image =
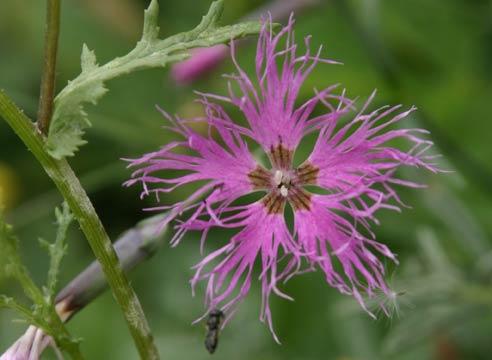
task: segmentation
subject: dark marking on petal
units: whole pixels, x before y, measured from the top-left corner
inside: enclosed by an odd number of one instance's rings
[[[286,202],[286,198],[281,195],[278,191],[272,191],[266,195],[262,200],[263,203],[266,209],[268,214],[278,214],[283,213],[285,204]]]
[[[302,188],[297,186],[290,189],[289,190],[289,194],[288,198],[289,202],[295,211],[296,210],[310,210],[311,204],[311,194]]]
[[[316,167],[310,163],[305,163],[303,164],[297,168],[296,173],[298,181],[298,183],[302,185],[311,184],[316,184],[319,172],[319,168]]]
[[[293,151],[286,148],[280,143],[276,146],[270,146],[270,152],[269,156],[273,167],[277,169],[290,170],[292,166]]]
[[[270,172],[261,166],[259,164],[255,169],[248,174],[248,178],[249,178],[254,189],[267,189],[271,187],[272,176]]]

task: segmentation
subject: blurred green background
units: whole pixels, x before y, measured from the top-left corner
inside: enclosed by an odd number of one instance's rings
[[[429,184],[428,190],[402,191],[405,202],[413,207],[399,214],[383,210],[379,215],[382,225],[376,228],[378,238],[399,255],[401,266],[390,269],[389,282],[399,292],[400,312],[388,320],[383,314],[374,322],[357,304],[326,285],[320,272],[297,276],[284,289],[296,299],[293,303],[272,297],[274,324],[283,345],[276,345],[266,327],[258,321],[260,300],[259,286],[255,282],[248,297],[223,333],[215,359],[325,359],[348,360],[404,359],[490,359],[492,355],[492,226],[490,205],[492,198],[492,159],[490,107],[492,95],[492,1],[486,0],[326,0],[297,14],[296,37],[312,34],[314,45],[324,44],[324,56],[344,62],[344,66],[322,65],[310,76],[301,93],[299,104],[313,94],[312,89],[340,83],[363,101],[376,87],[379,92],[373,107],[388,103],[418,106],[419,110],[405,125],[428,127],[436,144],[436,151],[444,155],[442,166],[455,172],[437,175],[409,172],[400,174]],[[126,189],[120,185],[130,176],[121,157],[134,157],[157,148],[173,137],[160,127],[166,123],[154,108],[155,104],[183,117],[201,114],[200,106],[193,102],[195,90],[225,94],[227,82],[219,75],[234,71],[229,59],[204,78],[188,86],[178,86],[171,81],[168,69],[142,71],[110,82],[108,95],[88,112],[93,125],[86,137],[90,142],[70,162],[79,175],[112,239],[147,216],[140,208],[152,204],[152,199],[140,202],[137,187]],[[203,345],[205,330],[202,324],[190,325],[202,312],[202,292],[192,299],[188,281],[192,274],[191,266],[200,259],[197,235],[188,235],[177,249],[166,247],[152,259],[141,266],[130,276],[147,314],[163,359],[210,359]],[[62,201],[40,166],[4,122],[0,120],[0,187],[4,189],[8,221],[14,225],[20,238],[24,259],[38,283],[44,282],[48,258],[38,244],[37,237],[54,238],[54,207]],[[95,51],[101,64],[130,50],[140,35],[145,0],[64,0],[57,77],[58,90],[80,72],[80,51],[84,42]],[[45,3],[38,0],[0,0],[0,86],[34,119],[36,114],[42,58]],[[73,335],[83,338],[82,350],[88,359],[136,359],[137,355],[121,314],[108,292],[75,317],[68,326]],[[161,1],[161,36],[189,29],[199,21],[210,1],[197,0]],[[78,227],[72,226],[68,254],[64,261],[61,284],[65,284],[94,259]],[[26,328],[13,313],[3,310],[0,314],[0,351],[14,341]],[[257,0],[226,0],[223,23],[232,23],[267,2]],[[254,39],[240,48],[238,58],[248,72],[253,71]],[[12,282],[0,280],[0,292],[22,298],[21,290]],[[216,239],[209,239],[207,251],[213,250]],[[183,197],[179,191],[171,197]]]

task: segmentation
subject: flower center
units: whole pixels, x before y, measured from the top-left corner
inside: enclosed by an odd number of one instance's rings
[[[288,195],[288,189],[290,188],[291,184],[290,175],[286,174],[280,170],[276,170],[274,176],[274,181],[278,188],[281,195],[285,197],[289,196]]]
[[[267,192],[262,201],[269,214],[274,214],[283,213],[286,202],[289,202],[294,210],[309,210],[311,202],[311,194],[303,186],[310,184],[316,184],[319,169],[308,162],[304,163],[295,169],[292,164],[293,152],[285,148],[280,144],[276,147],[272,147],[269,156],[272,165],[272,169],[268,170],[259,165],[252,171],[248,175],[252,185],[255,190],[263,190]]]

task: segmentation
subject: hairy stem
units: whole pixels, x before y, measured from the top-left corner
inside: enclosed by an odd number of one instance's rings
[[[100,264],[115,298],[124,314],[129,329],[142,359],[158,359],[158,353],[153,341],[151,333],[139,301],[135,293],[122,269],[115,251],[107,234],[91,202],[76,176],[66,160],[57,160],[50,156],[45,149],[43,140],[32,121],[0,90],[0,114],[33,154],[61,193],[78,222]]]
[[[60,24],[60,0],[47,0],[47,6],[46,25],[45,38],[44,59],[40,93],[40,97],[38,111],[38,128],[43,134],[47,134],[53,111],[53,104],[55,88],[55,76]]]
[[[115,242],[114,246],[121,263],[124,271],[128,272],[138,265],[150,258],[157,252],[165,241],[165,236],[166,228],[159,226],[167,214],[155,216],[140,222],[134,227],[123,233]],[[105,281],[101,266],[97,261],[94,261],[59,292],[55,299],[57,315],[63,322],[67,322],[79,311],[98,297],[101,293],[107,289],[107,282]],[[30,311],[0,295],[0,307],[5,306],[10,307],[22,312],[28,316],[32,315]],[[33,331],[31,326],[23,337],[19,338],[16,343],[13,344],[10,349],[16,346],[25,336],[29,338],[28,333]],[[32,323],[38,326],[43,324],[39,324],[33,319]],[[50,342],[42,342],[43,346],[47,346]],[[39,353],[43,352],[44,348],[40,348]],[[48,335],[43,332],[44,336]]]

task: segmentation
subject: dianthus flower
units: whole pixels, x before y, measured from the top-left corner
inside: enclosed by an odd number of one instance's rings
[[[377,223],[374,212],[383,208],[398,210],[401,203],[394,186],[420,187],[420,185],[397,177],[395,172],[401,165],[437,170],[425,153],[432,143],[417,136],[427,131],[420,129],[389,129],[415,109],[399,112],[401,106],[385,107],[367,113],[373,94],[359,112],[354,112],[354,102],[345,97],[345,92],[335,96],[335,85],[324,89],[298,107],[296,101],[301,85],[317,64],[334,62],[320,57],[321,47],[315,55],[310,52],[309,37],[305,38],[305,51],[300,55],[293,34],[293,17],[276,35],[272,30],[271,20],[264,22],[257,46],[255,84],[237,64],[232,43],[232,57],[238,73],[229,77],[239,88],[240,96],[230,83],[228,96],[200,94],[206,116],[194,119],[173,118],[161,110],[164,115],[172,124],[170,128],[183,138],[131,162],[130,166],[138,168],[126,184],[143,183],[143,195],[168,193],[186,184],[200,182],[200,187],[185,200],[171,205],[156,206],[153,210],[170,211],[163,226],[178,217],[172,244],[177,245],[188,230],[202,231],[202,246],[212,228],[235,229],[235,233],[226,244],[205,256],[194,268],[196,272],[191,281],[193,289],[199,281],[206,281],[206,302],[208,312],[219,308],[229,315],[250,290],[254,264],[258,262],[261,266],[260,280],[262,291],[261,320],[267,322],[273,333],[269,298],[272,292],[284,298],[291,299],[279,289],[279,283],[306,269],[301,269],[305,263],[308,270],[320,269],[329,285],[343,293],[351,295],[370,313],[364,304],[364,298],[391,291],[385,283],[385,271],[381,257],[397,262],[396,256],[385,245],[378,242],[370,228],[371,223]],[[296,165],[292,159],[303,137],[313,133],[318,135],[311,153],[302,163]],[[242,113],[243,123],[233,121],[219,103],[235,107]],[[270,165],[262,165],[250,149],[255,142],[267,156]],[[263,193],[261,199],[248,204],[236,200],[254,192]],[[411,146],[407,152],[387,144],[396,139],[406,140]],[[202,134],[189,126],[197,121],[208,125],[208,133]],[[288,226],[284,213],[287,204],[291,207],[294,219],[292,229]],[[314,115],[315,108],[323,107],[322,115]]]

